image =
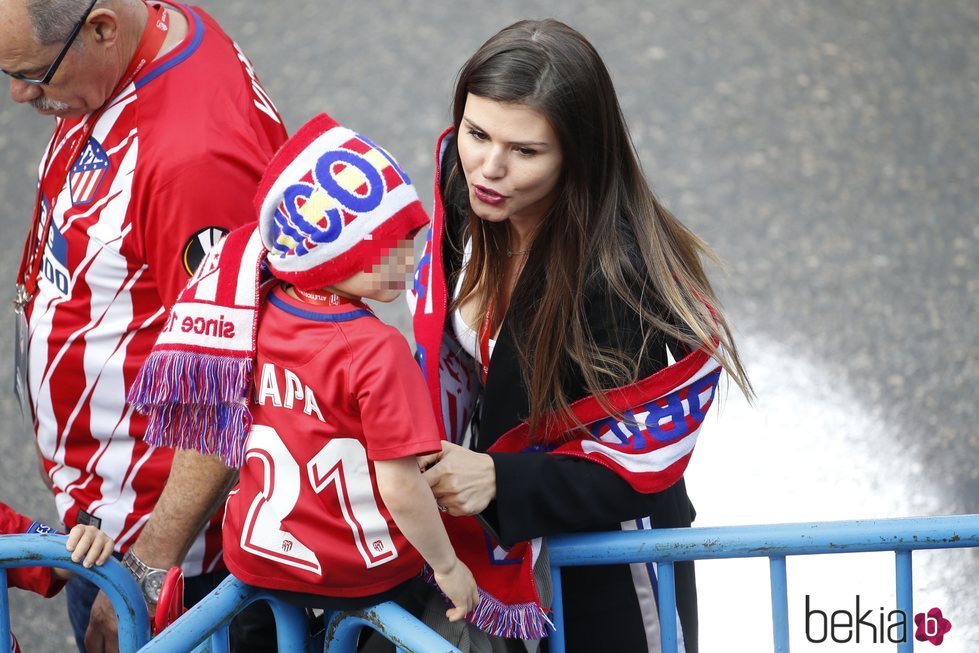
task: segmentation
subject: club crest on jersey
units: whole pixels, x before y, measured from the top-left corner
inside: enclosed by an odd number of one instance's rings
[[[301,180],[285,189],[282,200],[273,216],[280,232],[274,248],[280,256],[305,254],[317,244],[326,244],[336,241],[346,226],[355,220],[380,208],[391,191],[405,184],[410,184],[410,179],[389,154],[361,135],[356,135],[332,150],[323,153]]]
[[[100,144],[93,138],[89,138],[88,143],[71,169],[69,176],[69,182],[72,204],[76,206],[89,203],[94,199],[110,167],[109,158]]]

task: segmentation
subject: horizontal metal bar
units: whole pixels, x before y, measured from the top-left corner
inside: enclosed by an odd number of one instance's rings
[[[272,596],[264,590],[249,586],[230,575],[216,588],[142,649],[139,653],[177,653],[191,650],[219,631],[225,630],[232,619],[251,603],[262,600],[268,602],[275,618],[278,649],[284,651],[306,651],[308,642],[308,627],[305,610],[299,606],[290,604]]]
[[[258,598],[262,590],[245,585],[230,575],[205,597],[150,642],[141,652],[188,651],[205,641],[215,632],[227,626],[235,615]]]
[[[386,602],[375,606],[361,610],[335,613],[328,621],[325,650],[329,653],[356,651],[358,635],[362,628],[367,627],[377,631],[396,646],[400,650],[417,653],[460,653],[459,649],[453,646],[435,632],[394,602]]]
[[[638,531],[561,535],[547,538],[551,566],[576,566],[614,564],[649,561],[670,561],[837,553],[974,547],[979,546],[979,514],[934,517],[699,528],[659,529]]]

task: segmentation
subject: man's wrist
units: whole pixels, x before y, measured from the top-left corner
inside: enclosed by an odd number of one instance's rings
[[[147,604],[154,604],[158,602],[163,583],[167,573],[166,569],[152,567],[143,562],[131,548],[123,557],[122,562],[123,566],[133,575],[139,586]]]

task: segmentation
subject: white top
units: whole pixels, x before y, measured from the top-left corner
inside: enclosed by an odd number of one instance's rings
[[[452,311],[452,326],[456,336],[463,349],[469,354],[481,365],[478,343],[478,331],[465,321],[460,309]],[[466,241],[464,248],[462,267],[453,292],[453,301],[459,297],[468,265],[471,257],[471,241]],[[489,339],[489,354],[491,358],[495,347],[496,339]]]

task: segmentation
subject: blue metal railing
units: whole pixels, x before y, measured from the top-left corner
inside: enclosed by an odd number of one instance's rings
[[[0,642],[7,643],[10,637],[9,606],[6,569],[13,567],[48,566],[65,569],[95,584],[106,594],[119,618],[119,649],[121,653],[134,653],[149,640],[150,632],[149,618],[142,594],[129,572],[115,559],[111,559],[102,566],[88,569],[71,561],[69,552],[65,549],[66,537],[58,535],[6,535],[0,536]]]
[[[675,653],[677,645],[673,564],[684,560],[769,557],[774,645],[775,653],[789,653],[786,556],[798,555],[892,551],[895,555],[897,606],[909,619],[912,614],[912,554],[913,550],[979,547],[979,514],[920,518],[658,530],[570,535],[549,537],[548,545],[554,590],[554,622],[556,630],[551,636],[550,651],[563,653],[565,644],[560,571],[561,567],[649,562],[657,562],[662,653]],[[325,637],[328,653],[354,652],[359,631],[365,627],[375,629],[404,651],[457,651],[452,646],[397,605],[386,603],[359,611],[324,614],[324,631],[317,640],[311,637],[306,611],[230,577],[148,645],[149,623],[140,592],[129,574],[114,559],[101,568],[86,569],[71,562],[61,536],[18,535],[0,537],[0,643],[10,636],[5,567],[42,565],[66,568],[98,585],[107,594],[119,617],[120,651],[128,652],[168,653],[227,650],[227,627],[233,617],[253,601],[268,600],[276,618],[279,651],[320,651]],[[914,640],[909,634],[898,646],[899,653],[913,652]]]
[[[228,577],[212,592],[143,648],[139,653],[182,653],[188,651],[227,651],[228,626],[233,617],[253,602],[263,600],[269,603],[275,616],[278,651],[323,651],[323,639],[312,638],[306,612],[303,608],[284,602],[261,589],[246,585],[233,577]],[[411,651],[459,653],[456,649],[399,606],[389,602],[361,610],[324,614],[326,653],[348,653],[356,650],[360,632],[365,626],[378,631],[400,649]]]
[[[267,594],[264,590],[246,585],[229,575],[219,586],[141,649],[141,653],[180,652],[196,650],[228,651],[228,626],[234,616],[256,601],[264,600],[269,603],[275,618],[278,649],[282,651],[293,651],[300,652],[309,650],[310,641],[306,613],[303,608],[281,601]]]
[[[426,653],[460,653],[459,649],[451,645],[429,628],[394,603],[388,602],[363,610],[334,614],[327,625],[326,634],[327,647],[325,653],[349,653],[357,650],[358,637],[362,628],[367,627],[378,631],[396,646],[399,651]]]
[[[891,551],[895,552],[897,609],[903,611],[909,623],[913,614],[911,557],[913,550],[979,547],[979,515],[936,517],[707,528],[671,529],[555,536],[549,539],[548,545],[554,590],[554,620],[556,631],[551,637],[550,650],[554,653],[564,653],[563,619],[560,567],[646,562],[657,562],[659,592],[658,601],[662,653],[676,653],[677,645],[673,567],[675,562],[688,560],[769,557],[770,567],[774,646],[775,653],[789,653],[789,639],[785,558],[789,555]],[[911,653],[915,644],[909,634],[898,646],[899,653]]]

